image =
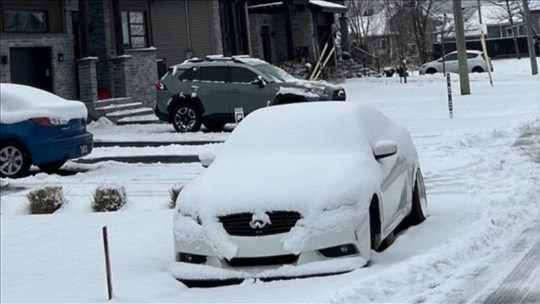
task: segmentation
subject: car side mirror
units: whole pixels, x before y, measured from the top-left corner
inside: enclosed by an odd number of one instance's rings
[[[202,166],[205,168],[207,168],[212,164],[216,157],[216,153],[213,151],[207,151],[200,153],[198,156]]]
[[[387,140],[383,140],[378,142],[375,146],[373,150],[374,156],[376,160],[388,157],[396,154],[397,152],[397,146],[395,142]]]
[[[262,76],[259,75],[259,76],[252,81],[251,82],[252,85],[257,85],[262,88],[266,86],[266,83]]]

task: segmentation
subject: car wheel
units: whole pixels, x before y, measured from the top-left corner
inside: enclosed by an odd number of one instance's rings
[[[226,123],[222,121],[212,121],[210,122],[205,122],[204,125],[208,130],[214,132],[218,132],[222,130]]]
[[[181,103],[175,107],[172,113],[172,123],[177,132],[195,132],[199,131],[202,122],[201,119],[201,115],[200,111],[196,107],[196,106],[190,103]]]
[[[63,160],[60,160],[62,161],[53,162],[39,165],[40,170],[49,174],[57,172],[65,163],[67,161]]]
[[[477,73],[481,73],[484,72],[483,68],[478,66],[477,66],[473,68],[472,71],[473,72]]]
[[[427,215],[427,201],[425,187],[423,177],[419,168],[416,175],[416,181],[414,187],[412,199],[412,209],[410,214],[407,219],[410,225],[416,225],[422,222],[426,219]]]
[[[29,170],[31,165],[31,160],[30,155],[27,150],[22,144],[15,142],[8,142],[0,145],[0,177],[17,178],[22,177],[28,175]]]
[[[437,73],[437,70],[434,68],[429,68],[426,70],[426,74],[433,74]]]

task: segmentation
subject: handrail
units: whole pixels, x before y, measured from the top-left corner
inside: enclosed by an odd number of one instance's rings
[[[358,51],[375,59],[379,57],[375,55],[368,52],[367,51],[356,46],[352,46],[353,49]]]

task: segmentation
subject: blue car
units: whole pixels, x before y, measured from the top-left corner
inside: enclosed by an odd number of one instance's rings
[[[50,173],[54,172],[64,165],[67,160],[80,157],[89,154],[93,147],[93,135],[86,130],[87,109],[82,102],[66,100],[51,93],[27,86],[2,83],[0,89],[1,96],[0,111],[0,177],[16,178],[28,175],[31,165],[36,165],[43,171]]]

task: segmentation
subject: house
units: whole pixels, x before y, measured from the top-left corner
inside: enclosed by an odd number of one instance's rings
[[[508,7],[505,1],[491,2],[482,3],[479,11],[477,5],[472,5],[468,7],[464,7],[464,26],[467,48],[472,49],[481,49],[480,37],[481,33],[481,28],[480,17],[486,29],[485,36],[488,53],[491,57],[499,57],[515,56],[517,46],[521,54],[527,53],[528,49],[525,25],[523,21],[523,10],[521,1],[510,2]],[[533,36],[535,40],[537,53],[538,53],[538,44],[540,40],[540,0],[529,0],[529,4],[531,24],[533,28]],[[448,22],[445,26],[445,31],[447,31],[445,45],[445,52],[456,50],[454,28],[452,15],[449,14]],[[440,55],[441,45],[441,40],[433,46],[437,50],[436,55]],[[510,12],[512,15],[512,24],[510,21]],[[514,42],[514,34],[516,34],[516,38]]]
[[[168,65],[175,64],[193,57],[203,57],[214,54],[223,54],[227,56],[233,55],[250,54],[250,47],[247,12],[247,0],[152,0],[151,5],[152,26],[154,45],[157,49],[157,58],[165,60]]]
[[[281,1],[271,0],[248,0],[249,30],[252,56],[257,57],[274,64],[280,64],[286,61],[297,60],[303,60],[311,62],[316,62],[325,46],[328,42],[328,50],[335,46],[339,49],[342,45],[336,42],[337,32],[343,37],[347,37],[349,33],[341,34],[339,28],[347,32],[347,22],[344,14],[347,10],[342,1],[306,0],[285,0]],[[346,25],[340,27],[340,23]]]
[[[154,121],[152,109],[156,96],[153,84],[158,78],[157,59],[167,60],[171,65],[195,56],[203,57],[212,54],[222,54],[229,55],[250,53],[246,0],[27,0],[0,0],[0,81],[24,84],[44,89],[68,99],[78,99],[86,103],[91,117],[96,118],[105,115],[114,121],[122,122],[133,121]]]

